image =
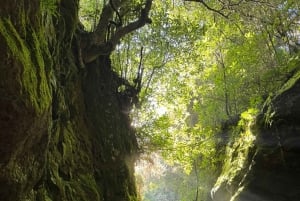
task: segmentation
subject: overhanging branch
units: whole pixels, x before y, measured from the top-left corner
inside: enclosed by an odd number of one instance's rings
[[[151,9],[152,3],[153,0],[146,0],[143,8],[141,8],[140,14],[139,18],[135,21],[131,22],[128,24],[120,27],[112,34],[111,38],[107,41],[105,41],[106,37],[107,27],[109,24],[110,19],[113,15],[113,8],[108,4],[104,7],[98,24],[96,30],[92,33],[93,37],[92,43],[87,47],[85,48],[82,60],[86,63],[91,62],[101,55],[108,55],[112,52],[123,37],[132,32],[142,27],[147,24],[151,23],[151,19],[149,17],[149,13]],[[128,0],[114,0],[114,6],[118,9]]]
[[[184,0],[187,1],[194,2],[198,2],[202,4],[205,8],[218,14],[225,18],[228,18],[229,16],[229,14],[226,14],[222,12],[225,8],[224,5],[222,8],[218,9],[216,9],[210,6],[203,0]]]
[[[108,3],[103,7],[99,21],[94,32],[91,33],[93,38],[93,43],[98,44],[104,43],[107,30],[107,25],[108,27],[109,22],[113,17],[114,12],[114,8],[112,7],[110,3]],[[113,0],[113,5],[115,6],[115,9],[117,9],[124,4],[127,0]]]
[[[147,24],[151,23],[151,19],[149,18],[149,14],[152,4],[152,0],[146,0],[146,3],[144,8],[142,8],[141,13],[139,19],[133,22],[132,22],[125,26],[120,28],[116,32],[112,37],[110,41],[110,42],[113,46],[114,47],[118,44],[121,39],[129,33],[130,33],[142,27]]]

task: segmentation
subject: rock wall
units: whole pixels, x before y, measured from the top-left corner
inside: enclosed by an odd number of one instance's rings
[[[78,56],[78,47],[76,42],[78,33],[78,0],[56,1],[22,0],[18,1],[4,0],[0,6],[0,124],[0,201],[32,200],[41,201],[55,201],[98,200],[119,201],[136,200],[136,192],[133,174],[135,157],[137,150],[137,144],[133,130],[130,126],[130,120],[118,93],[118,78],[111,68],[109,56],[104,56],[82,68]]]
[[[225,161],[223,171],[218,180],[212,192],[213,200],[220,201],[282,201],[300,200],[300,104],[300,73],[297,73],[289,80],[275,96],[269,98],[266,102],[261,112],[257,117],[248,120],[243,128],[241,134],[248,130],[250,136],[256,138],[250,144],[244,142],[248,139],[242,134],[235,140],[239,141],[235,145],[231,145],[229,149],[231,152],[227,151],[226,162],[230,161],[231,166],[227,169]],[[236,168],[234,164],[239,161],[240,168]]]

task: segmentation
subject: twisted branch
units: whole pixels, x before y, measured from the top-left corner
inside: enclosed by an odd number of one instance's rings
[[[107,27],[109,24],[114,12],[114,9],[118,9],[128,0],[114,0],[114,8],[108,4],[104,7],[102,12],[101,17],[95,31],[91,33],[93,39],[91,43],[85,48],[83,58],[84,63],[88,63],[93,61],[101,55],[108,55],[114,50],[116,46],[124,36],[142,27],[147,24],[151,24],[151,20],[149,17],[149,13],[151,9],[152,3],[153,0],[146,0],[144,7],[141,10],[140,15],[138,19],[126,25],[120,26],[112,35],[108,41],[105,41],[106,37]]]

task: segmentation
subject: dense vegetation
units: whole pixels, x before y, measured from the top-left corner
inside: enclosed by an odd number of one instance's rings
[[[225,130],[241,119],[251,118],[261,107],[266,98],[274,93],[298,70],[299,56],[300,30],[299,25],[300,21],[299,10],[300,3],[296,0],[275,0],[271,1],[259,0],[215,0],[211,1],[197,0],[166,0],[162,1],[154,1],[150,12],[151,24],[139,29],[130,35],[126,35],[116,47],[112,59],[115,72],[134,87],[140,81],[141,88],[139,100],[132,112],[133,125],[137,128],[140,147],[144,153],[159,152],[169,164],[179,166],[165,174],[165,179],[148,178],[152,183],[146,191],[144,200],[164,200],[157,193],[155,189],[163,189],[169,193],[165,200],[177,200],[205,199],[216,178],[220,172],[220,166],[223,162],[226,144],[235,139],[233,135],[223,134]],[[105,2],[94,0],[81,0],[80,18],[86,30],[91,31],[97,28],[95,23]],[[171,179],[179,179],[194,187],[192,192],[183,188],[172,191],[168,189],[175,183]],[[122,9],[113,16],[115,21],[131,22],[130,16],[122,17]],[[132,1],[135,5],[131,9],[139,8],[141,1]],[[121,85],[119,91],[124,90]]]

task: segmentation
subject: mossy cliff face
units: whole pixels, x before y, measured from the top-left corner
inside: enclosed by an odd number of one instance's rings
[[[118,85],[118,78],[111,68],[108,56],[104,56],[82,68],[77,57],[76,28],[78,24],[78,1],[34,0],[28,1],[24,0],[18,1],[4,0],[0,6],[0,112],[0,201],[32,200],[41,201],[47,200],[59,201],[94,200],[124,201],[135,200],[136,196],[133,174],[134,157],[137,149],[137,145],[133,130],[130,126],[128,114],[119,99],[117,91]]]
[[[216,183],[212,193],[213,200],[218,201],[275,201],[281,201],[300,200],[300,103],[300,73],[296,73],[282,88],[276,95],[266,101],[261,113],[254,118],[250,118],[240,127],[241,131],[239,136],[235,138],[236,142],[228,147],[222,173]],[[248,141],[244,133],[248,132],[249,136],[252,141]]]

